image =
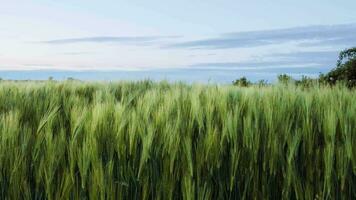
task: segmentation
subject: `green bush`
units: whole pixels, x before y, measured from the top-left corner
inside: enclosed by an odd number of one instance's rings
[[[339,60],[337,62],[337,67],[325,75],[322,75],[320,79],[324,82],[334,85],[338,82],[341,82],[351,88],[356,86],[356,47],[354,48],[348,49],[341,52],[339,56]]]
[[[233,81],[233,85],[242,87],[246,87],[251,85],[251,82],[246,79],[248,78],[244,77],[239,78],[241,79],[235,79],[237,80]]]
[[[258,86],[263,87],[268,85],[268,81],[261,79],[263,80],[259,80],[257,83]]]
[[[286,74],[280,74],[279,76],[278,74],[277,80],[278,78],[278,83],[285,84],[289,84],[293,82],[294,81],[292,77]]]
[[[319,85],[321,83],[317,80],[319,79],[315,79],[305,76],[301,76],[303,77],[299,80],[296,80],[295,83],[297,86],[300,86],[304,88],[308,88]]]

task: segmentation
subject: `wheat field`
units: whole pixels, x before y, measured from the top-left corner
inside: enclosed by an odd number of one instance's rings
[[[58,82],[53,81],[39,82],[11,82],[1,81],[0,86],[0,199],[203,199],[356,199],[356,92],[341,86],[334,87],[318,86],[307,88],[279,85],[262,87],[254,86],[246,88],[223,85],[208,85],[144,81],[136,82],[101,83],[88,83],[72,81]]]

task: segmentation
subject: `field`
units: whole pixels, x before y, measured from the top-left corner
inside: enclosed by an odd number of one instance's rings
[[[274,199],[356,199],[356,92],[341,86],[333,87],[317,86],[310,88],[277,85],[261,87],[255,86],[244,88],[229,86],[205,85],[161,82],[153,83],[149,81],[110,83],[85,83],[73,81],[57,82],[11,82],[1,81],[0,86],[0,199]]]

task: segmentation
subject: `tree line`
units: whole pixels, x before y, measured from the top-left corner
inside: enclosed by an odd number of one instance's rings
[[[330,85],[334,85],[338,83],[341,83],[345,85],[350,88],[356,87],[356,47],[355,47],[340,51],[339,57],[337,61],[336,67],[329,72],[325,74],[321,73],[318,78],[311,78],[306,76],[302,76],[302,78],[298,80],[294,79],[290,76],[286,74],[282,74],[278,75],[278,82],[284,84],[294,84],[304,86],[311,86],[317,84]],[[245,77],[242,77],[233,81],[233,85],[245,87],[252,85],[264,86],[269,84],[266,80],[260,80],[257,82],[253,83]]]

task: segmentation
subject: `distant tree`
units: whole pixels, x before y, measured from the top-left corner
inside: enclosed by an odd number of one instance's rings
[[[318,83],[318,80],[316,79],[311,78],[303,75],[301,79],[302,80],[296,80],[295,83],[297,86],[307,87],[310,87]]]
[[[241,77],[240,79],[235,79],[237,80],[233,81],[233,85],[244,87],[246,87],[252,84],[250,83],[252,82],[248,81],[249,80],[245,77]]]
[[[51,75],[48,79],[49,81],[53,81],[53,77]]]
[[[260,87],[268,85],[268,82],[267,81],[262,79],[263,80],[259,80],[257,83],[259,87],[260,85]]]
[[[278,82],[283,84],[287,84],[293,81],[292,77],[286,74],[281,74],[276,78],[278,78]]]
[[[320,72],[319,74],[319,78],[318,79],[319,83],[324,84],[326,84],[326,75]]]
[[[332,85],[336,84],[337,82],[341,82],[345,83],[348,87],[355,87],[356,85],[356,47],[354,47],[340,52],[339,57],[336,68],[335,68],[325,75],[320,75],[320,81],[328,83]]]

